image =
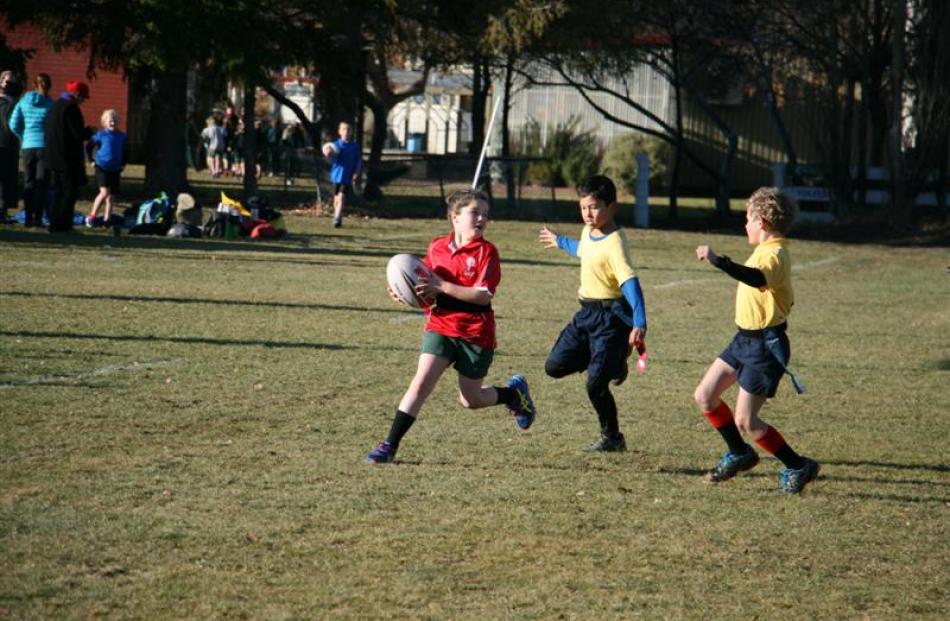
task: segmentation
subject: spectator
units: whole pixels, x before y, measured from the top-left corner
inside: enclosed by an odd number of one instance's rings
[[[213,115],[206,118],[206,127],[201,134],[201,138],[204,144],[206,152],[207,163],[211,177],[216,177],[220,175],[224,172],[224,158],[226,146],[226,138],[225,131],[220,120]]]
[[[93,203],[92,209],[86,220],[86,226],[95,226],[99,207],[104,203],[103,225],[108,226],[112,215],[113,199],[119,190],[120,180],[120,175],[126,160],[125,152],[127,144],[126,134],[118,130],[119,114],[115,109],[110,109],[103,112],[101,119],[102,129],[94,134],[89,141],[88,146],[89,152],[96,148],[95,161],[95,176],[99,191]]]
[[[38,73],[35,79],[36,90],[29,92],[18,102],[11,119],[11,127],[21,140],[21,154],[24,177],[23,197],[26,226],[42,226],[44,214],[47,208],[48,180],[48,165],[46,157],[45,123],[54,101],[49,97],[52,81],[47,73]]]
[[[238,174],[234,171],[238,164],[238,157],[241,155],[237,146],[238,134],[238,130],[240,122],[240,117],[232,104],[228,103],[224,113],[222,123],[225,133],[225,160],[224,172]]]
[[[49,232],[72,232],[75,208],[79,187],[87,182],[84,160],[83,144],[90,136],[92,132],[86,128],[80,105],[89,98],[89,86],[83,82],[73,80],[66,83],[66,90],[52,105],[46,122],[45,139],[52,184],[54,189],[54,198],[50,210]]]
[[[20,139],[10,126],[11,117],[20,91],[17,81],[12,71],[3,71],[0,75],[0,223],[6,223],[8,219],[8,209],[16,210],[19,190],[19,179],[18,162],[20,146]]]
[[[266,129],[264,142],[266,150],[267,165],[266,163],[268,176],[273,176],[280,171],[281,132],[279,119],[273,118]]]
[[[305,145],[301,123],[298,122],[285,128],[282,135],[281,145],[283,150],[283,167],[285,179],[285,185],[293,185],[294,179],[298,173],[298,157],[297,150]]]

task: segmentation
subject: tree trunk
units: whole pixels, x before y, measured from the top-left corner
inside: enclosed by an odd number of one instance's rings
[[[770,63],[767,69],[763,70],[761,77],[769,111],[773,124],[779,135],[788,163],[790,169],[794,171],[797,166],[797,154],[787,127],[781,116],[775,94],[775,90],[773,84],[774,72]]]
[[[905,161],[903,149],[903,92],[905,65],[905,56],[906,0],[893,0],[892,7],[893,28],[891,33],[892,51],[891,74],[891,125],[889,135],[891,158],[891,197],[895,216],[905,223],[912,221],[914,198],[906,196]]]
[[[257,131],[255,127],[255,96],[256,90],[253,85],[246,83],[244,87],[243,100],[243,116],[244,130],[243,149],[244,167],[243,186],[245,197],[253,196],[257,191],[257,178],[256,174],[257,164]]]
[[[373,129],[371,139],[369,159],[366,166],[366,180],[363,192],[364,199],[377,200],[381,198],[383,194],[381,189],[380,172],[382,152],[386,137],[387,129],[387,121],[389,109],[378,97],[372,97],[366,96],[365,101],[373,116]]]
[[[504,160],[503,164],[506,183],[507,208],[515,209],[515,181],[512,166],[509,160],[511,155],[510,149],[509,121],[511,92],[512,88],[514,55],[508,52],[506,59],[503,101],[503,113],[501,131],[501,153]]]
[[[484,58],[481,54],[475,54],[473,65],[472,124],[472,142],[469,148],[471,154],[478,155],[484,140],[485,124],[485,111],[487,96],[487,86],[488,80],[486,76],[487,68]]]
[[[189,189],[186,173],[186,69],[182,67],[155,74],[150,95],[150,111],[149,115],[147,149],[145,155],[145,191],[152,194],[164,191],[172,197]]]

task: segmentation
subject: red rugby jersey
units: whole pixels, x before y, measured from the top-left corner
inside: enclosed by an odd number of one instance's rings
[[[501,278],[500,259],[495,246],[483,238],[475,240],[460,248],[455,245],[454,234],[434,238],[428,248],[424,261],[438,276],[445,280],[461,286],[486,289],[493,297]],[[428,310],[428,320],[425,330],[456,338],[490,349],[496,349],[496,340],[494,314],[492,310],[482,313],[446,310],[435,306]]]

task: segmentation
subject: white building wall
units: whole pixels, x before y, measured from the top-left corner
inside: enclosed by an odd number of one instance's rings
[[[564,124],[573,116],[579,117],[579,130],[591,130],[605,148],[613,137],[636,131],[619,123],[606,120],[601,112],[591,105],[572,86],[531,86],[519,84],[512,94],[512,104],[509,120],[509,131],[516,136],[532,118],[541,125],[542,140],[546,141],[550,130],[559,124]],[[626,82],[614,79],[607,80],[605,85],[615,91],[628,94],[630,98],[667,123],[670,111],[670,84],[647,65],[636,67]],[[651,128],[658,129],[659,125],[644,114],[609,94],[591,92],[590,96],[593,101],[621,120]],[[493,90],[500,95],[504,85],[500,81],[493,84]],[[541,69],[530,69],[532,75],[542,75]],[[552,75],[548,81],[558,81]]]
[[[614,136],[636,131],[619,123],[605,120],[602,113],[591,105],[571,86],[532,86],[517,84],[513,90],[508,130],[516,137],[531,118],[539,123],[544,142],[555,125],[566,123],[573,116],[579,117],[579,130],[591,130],[605,148]],[[397,147],[406,148],[408,134],[427,132],[426,151],[430,153],[454,153],[467,150],[471,137],[471,113],[459,109],[459,94],[429,92],[399,103],[389,114],[388,130]],[[669,83],[649,67],[642,65],[635,68],[626,81],[612,79],[605,82],[608,88],[628,94],[630,98],[667,123],[671,108]],[[655,121],[609,94],[591,93],[591,98],[611,114],[624,121],[652,128],[660,127]],[[500,111],[493,132],[490,151],[494,154],[500,152]],[[503,83],[499,81],[492,84],[493,95],[502,97]],[[486,103],[486,124],[494,101],[489,97]],[[531,68],[532,75],[542,75],[542,69]]]

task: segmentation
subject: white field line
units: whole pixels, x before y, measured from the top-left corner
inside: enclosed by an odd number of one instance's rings
[[[136,371],[173,366],[187,362],[182,358],[149,362],[135,362],[123,365],[107,365],[82,373],[63,375],[57,375],[37,376],[13,383],[0,383],[0,389],[5,389],[30,385],[40,385],[58,381],[78,380],[91,377],[109,375],[125,371]]]
[[[791,266],[793,271],[815,268],[835,263],[841,258],[837,256],[834,256],[823,259]]]
[[[689,279],[677,280],[653,286],[652,289],[663,289],[681,286],[707,283],[712,282],[717,282],[721,279],[715,278],[705,278],[701,279]],[[832,256],[824,259],[800,264],[793,265],[792,270],[799,271],[829,265],[835,263],[839,260],[839,256]]]

